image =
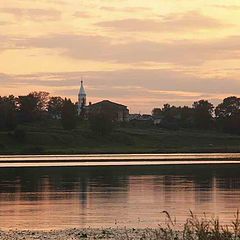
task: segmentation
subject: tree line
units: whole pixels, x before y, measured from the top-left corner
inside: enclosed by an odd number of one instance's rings
[[[161,108],[155,108],[151,111],[154,118],[158,119],[159,117],[160,121],[159,125],[163,127],[171,129],[184,128],[210,129],[215,129],[230,133],[240,133],[240,98],[235,96],[231,96],[224,99],[222,103],[221,103],[215,107],[213,104],[206,100],[200,100],[193,103],[191,108],[187,106],[179,107],[173,106],[166,104]]]
[[[80,116],[78,116],[77,111],[77,104],[72,102],[70,99],[64,98],[64,99],[58,96],[50,96],[48,92],[41,91],[39,92],[34,91],[24,96],[20,96],[16,97],[12,95],[0,97],[0,130],[9,130],[7,131],[15,130],[19,124],[23,124],[35,122],[50,119],[55,119],[60,120],[64,129],[69,130],[76,129],[77,121],[85,119],[85,109],[82,109]],[[103,135],[111,132],[113,128],[113,115],[110,109],[103,109],[102,113],[95,114],[90,111],[88,115],[89,125],[90,129],[97,134]],[[24,134],[26,134],[21,131],[14,131],[21,136]],[[14,136],[17,138],[19,136]]]
[[[9,130],[14,130],[18,124],[25,123],[33,122],[49,118],[58,119],[62,119],[62,124],[65,129],[71,129],[75,127],[76,123],[76,117],[77,113],[75,105],[70,99],[58,97],[50,97],[49,93],[41,91],[39,92],[32,92],[24,96],[20,96],[16,97],[12,95],[0,97],[0,129]]]
[[[69,99],[56,96],[50,96],[48,92],[36,92],[36,91],[23,96],[14,97],[13,95],[0,97],[0,130],[12,130],[16,129],[17,125],[47,119],[57,119],[61,120],[63,128],[71,130],[75,128],[77,123],[77,118],[84,119],[85,111],[82,111],[83,115],[77,117],[77,106]],[[154,108],[152,111],[152,115],[154,119],[160,119],[159,126],[168,129],[190,128],[201,129],[217,129],[225,132],[234,133],[240,133],[240,98],[233,96],[224,99],[218,106],[214,107],[213,104],[206,100],[200,100],[193,103],[191,107],[185,106],[181,107],[171,106],[170,104],[166,104],[161,108]],[[112,115],[113,115],[109,109],[103,109],[103,112],[97,116],[90,113],[88,117],[90,125],[90,127],[96,132],[102,133],[111,131],[112,127]]]

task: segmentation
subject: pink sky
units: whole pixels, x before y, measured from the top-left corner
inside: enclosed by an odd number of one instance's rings
[[[205,98],[216,104],[223,98],[230,95],[240,95],[240,76],[239,72],[240,60],[240,2],[235,0],[211,0],[207,1],[197,0],[170,0],[166,1],[146,0],[53,0],[10,0],[12,1],[0,1],[0,95],[13,94],[17,95],[24,94],[34,90],[43,90],[55,95],[71,97],[76,102],[81,78],[83,76],[88,100],[93,102],[104,99],[115,101],[128,105],[132,112],[150,112],[153,107],[160,107],[166,102],[178,105],[190,105],[193,101]]]

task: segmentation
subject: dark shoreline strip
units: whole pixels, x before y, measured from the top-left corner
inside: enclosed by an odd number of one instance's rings
[[[86,160],[77,159],[65,160],[58,159],[54,160],[6,160],[0,160],[0,164],[3,163],[103,163],[105,162],[110,163],[108,162],[120,163],[127,162],[125,163],[132,162],[143,162],[147,163],[156,162],[180,162],[178,163],[190,161],[189,162],[190,165],[192,160],[193,163],[198,162],[207,161],[207,163],[212,162],[216,162],[216,161],[220,162],[224,162],[239,161],[239,165],[240,164],[240,160],[239,158],[233,159],[235,158],[222,158],[216,159],[200,158],[196,159],[192,158],[193,159],[187,158],[189,159],[160,159],[150,159],[152,160],[146,159],[147,160],[141,159],[122,159],[120,160],[116,159],[112,159]]]

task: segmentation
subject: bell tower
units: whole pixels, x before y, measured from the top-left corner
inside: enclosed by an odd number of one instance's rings
[[[80,90],[78,96],[78,115],[80,115],[81,111],[85,108],[86,104],[86,93],[83,85],[83,81],[81,79],[81,83]]]

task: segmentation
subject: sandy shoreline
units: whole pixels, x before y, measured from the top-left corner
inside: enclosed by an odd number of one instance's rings
[[[6,231],[0,230],[0,240],[78,240],[82,239],[89,240],[99,239],[104,240],[197,240],[201,239],[208,240],[240,240],[240,225],[239,212],[238,212],[234,221],[229,226],[221,225],[217,219],[208,220],[205,218],[198,219],[194,217],[188,219],[183,228],[179,229],[175,223],[169,217],[169,222],[165,227],[160,226],[156,228],[134,229],[136,228],[107,228],[97,229],[93,228],[77,229],[77,228],[61,230],[39,231],[17,230],[12,230]]]
[[[0,231],[0,240],[37,240],[35,239],[44,240],[67,240],[88,239],[106,239],[110,240],[117,239],[115,240],[132,239],[156,239],[156,229],[133,229],[135,228],[129,229],[117,228],[97,229],[93,229],[89,228],[87,229],[73,229],[63,230],[41,231],[32,231],[24,230],[22,231],[18,230]]]

